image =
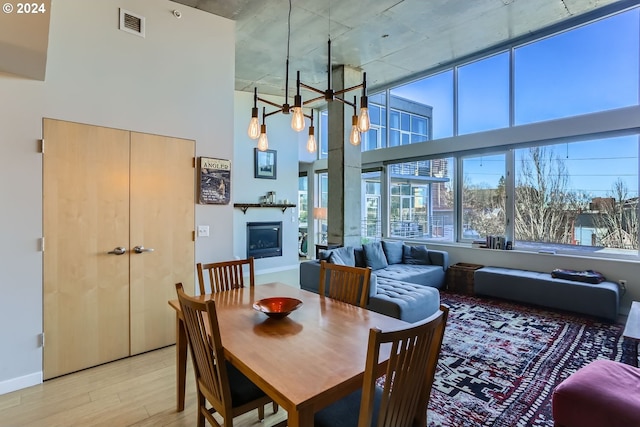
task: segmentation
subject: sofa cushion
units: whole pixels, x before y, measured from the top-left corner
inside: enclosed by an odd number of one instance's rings
[[[389,264],[399,264],[403,262],[403,242],[399,241],[382,241],[381,244],[388,263]]]
[[[429,265],[394,264],[375,272],[378,278],[382,278],[422,285],[437,288],[441,288],[444,282],[445,272],[441,266]]]
[[[368,307],[371,310],[409,322],[415,322],[428,317],[433,314],[438,310],[440,303],[440,295],[438,290],[432,287],[381,278],[378,281],[378,290],[376,298],[371,298]]]
[[[328,261],[334,264],[337,264],[349,266],[355,266],[355,260],[353,247],[347,246],[348,247],[343,247],[332,249]]]
[[[388,267],[388,263],[380,242],[374,242],[363,245],[363,249],[365,254],[366,260],[366,265],[374,270],[377,270]]]
[[[431,263],[429,259],[428,250],[425,245],[413,246],[407,245],[403,245],[403,263],[410,265],[430,265]]]

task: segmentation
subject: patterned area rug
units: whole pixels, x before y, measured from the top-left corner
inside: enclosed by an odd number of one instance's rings
[[[428,411],[428,426],[474,427],[553,426],[551,407],[551,395],[555,386],[577,369],[596,359],[609,359],[619,361],[623,360],[622,341],[623,325],[611,324],[593,318],[550,311],[510,302],[451,294],[444,291],[441,295],[442,303],[451,307]]]

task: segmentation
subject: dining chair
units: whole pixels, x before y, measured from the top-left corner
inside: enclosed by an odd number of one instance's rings
[[[401,329],[386,331],[370,329],[363,384],[363,388],[316,413],[314,427],[425,427],[427,423],[427,409],[448,316],[448,307],[441,305],[439,310],[430,317]],[[390,349],[390,359],[383,372],[378,371],[378,363],[381,347]]]
[[[245,281],[243,267],[248,265],[249,273],[249,286],[255,286],[254,257],[246,259],[218,262],[202,264],[197,262],[197,268],[200,292],[200,294],[208,293],[206,290],[205,271],[207,272],[208,282],[210,286],[210,294],[237,288],[245,287]]]
[[[188,342],[191,352],[196,381],[198,408],[197,427],[204,427],[205,418],[213,427],[233,427],[233,418],[257,408],[259,420],[264,420],[264,405],[273,401],[247,377],[225,360],[225,356],[220,333],[215,304],[213,300],[204,301],[187,296],[183,289],[182,283],[177,283],[176,289],[184,320]],[[221,426],[213,416],[216,411],[224,420]],[[207,408],[207,401],[211,407]]]
[[[368,300],[370,283],[371,268],[355,267],[331,263],[324,260],[320,262],[319,294],[324,295],[337,300],[365,308]]]

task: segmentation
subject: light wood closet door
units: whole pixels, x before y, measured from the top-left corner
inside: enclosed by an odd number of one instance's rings
[[[106,254],[118,246],[128,247],[129,237],[129,132],[125,131],[45,119],[43,125],[46,146],[43,161],[43,228],[45,239],[43,259],[44,330],[46,339],[44,350],[44,375],[46,379],[127,356],[129,352],[129,256]]]
[[[175,343],[175,314],[166,302],[176,298],[175,283],[180,282],[192,293],[194,281],[194,204],[195,196],[194,141],[45,119],[44,124],[45,151],[43,164],[44,252],[44,375],[46,379]],[[119,247],[126,248],[121,255],[107,253]]]
[[[193,294],[195,257],[193,236],[194,222],[194,141],[132,132],[131,137],[131,247],[141,246],[154,251],[138,253],[131,251],[131,354],[136,354],[175,343],[175,314],[168,305],[168,300],[176,298],[175,283],[182,282],[189,294]]]

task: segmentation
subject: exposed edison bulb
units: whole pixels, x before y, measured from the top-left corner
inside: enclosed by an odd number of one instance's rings
[[[316,152],[317,146],[316,140],[314,134],[314,126],[310,126],[309,131],[309,135],[306,148],[309,153],[313,153]]]
[[[261,125],[261,132],[258,141],[258,147],[257,145],[258,150],[262,151],[266,151],[268,148],[268,141],[266,131],[266,125],[262,124],[264,125]]]
[[[257,115],[255,116],[252,115],[252,117],[249,124],[247,133],[248,133],[249,138],[253,139],[253,140],[257,139],[260,135],[260,126],[259,121]]]
[[[367,132],[370,128],[370,120],[369,116],[368,109],[367,107],[361,107],[357,125],[360,132]]]
[[[349,140],[350,143],[355,146],[359,145],[361,141],[361,138],[360,133],[357,126],[358,118],[355,114],[352,118],[352,125]]]
[[[301,107],[294,106],[292,110],[293,110],[293,114],[291,124],[292,129],[293,129],[298,132],[302,131],[305,127],[305,120],[303,111]]]

